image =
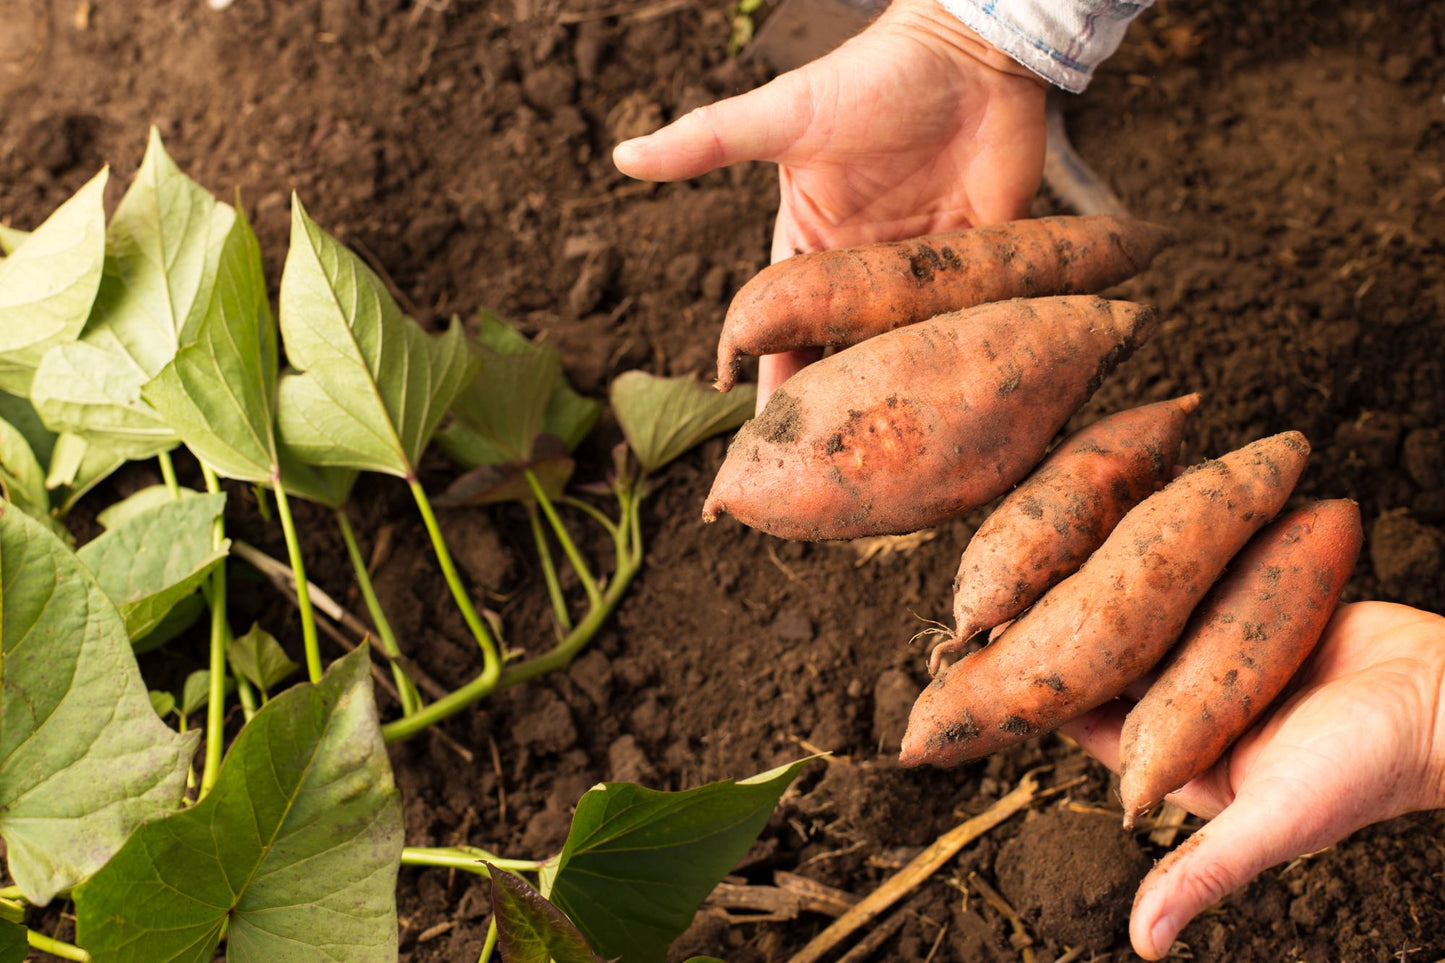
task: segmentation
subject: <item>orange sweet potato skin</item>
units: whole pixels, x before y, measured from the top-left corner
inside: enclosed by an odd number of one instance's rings
[[[844,346],[940,314],[990,302],[1015,298],[1095,293],[1142,272],[1173,238],[1166,228],[1143,221],[1109,215],[1026,219],[988,227],[844,249],[801,254],[769,266],[744,285],[730,305],[719,341],[717,388],[726,391],[734,384],[741,358],[812,346]]]
[[[1352,571],[1363,540],[1359,507],[1349,499],[1315,503],[1290,512],[1256,535],[1200,605],[1148,691],[1127,716],[1121,735],[1121,790],[1127,826],[1139,814],[1211,767],[1281,691],[1320,639]]]
[[[1154,666],[1182,630],[1191,611],[1248,539],[1280,510],[1302,471],[1310,449],[1302,434],[1289,432],[1273,436],[1192,468],[1132,509],[1081,569],[1048,592],[993,643],[957,662],[924,690],[914,707],[902,742],[902,764],[956,765],[1054,728],[1112,698]]]
[[[961,651],[971,636],[1012,619],[1065,577],[1077,570],[1114,528],[1125,513],[1172,478],[1187,418],[1199,405],[1199,395],[1192,395],[1114,413],[1067,437],[985,520],[964,550],[954,582],[955,635],[936,646],[930,656],[930,670],[936,674],[941,658]]]
[[[1000,495],[1037,464],[1055,433],[1093,392],[1102,379],[1154,330],[1154,312],[1142,306],[1085,296],[1032,299],[989,304],[884,334],[809,366],[774,392],[762,414],[738,431],[703,508],[705,521],[725,512],[754,528],[785,538],[815,540],[903,533],[934,525]]]

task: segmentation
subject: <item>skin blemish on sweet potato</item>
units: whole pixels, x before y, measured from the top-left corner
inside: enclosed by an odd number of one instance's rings
[[[797,440],[802,426],[802,414],[800,406],[795,398],[784,389],[779,388],[772,396],[762,412],[750,425],[752,431],[769,443],[775,445],[787,445]]]
[[[1025,736],[1032,732],[1033,727],[1028,721],[1017,715],[1009,715],[999,724],[999,728],[1003,731],[1015,736]]]

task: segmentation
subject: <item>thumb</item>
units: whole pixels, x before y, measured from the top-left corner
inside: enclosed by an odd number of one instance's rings
[[[806,131],[811,113],[811,90],[805,76],[807,67],[784,74],[756,90],[696,109],[654,133],[619,143],[613,150],[613,160],[619,171],[641,180],[667,181],[691,178],[728,165],[752,160],[775,161]]]
[[[1240,794],[1226,809],[1157,864],[1140,886],[1131,914],[1130,935],[1136,953],[1148,960],[1163,959],[1178,934],[1197,915],[1272,866],[1327,844],[1311,824],[1309,801],[1261,797],[1257,794]]]

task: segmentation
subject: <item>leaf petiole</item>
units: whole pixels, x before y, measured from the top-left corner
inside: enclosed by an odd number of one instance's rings
[[[181,495],[174,463],[168,451],[163,451],[157,455],[157,458],[165,486],[172,496],[177,498]]]
[[[389,621],[377,597],[348,516],[343,508],[336,508],[333,513],[343,538],[359,589],[376,630],[381,647],[388,658],[404,716],[413,714],[421,708],[422,700],[417,688],[401,663],[402,654]]]
[[[544,580],[554,611],[557,624],[556,629],[559,639],[572,628],[571,618],[560,585],[554,561],[537,511],[533,508],[529,512],[529,520],[543,574]]]
[[[495,915],[489,921],[488,928],[484,944],[479,957],[478,963],[489,963],[498,941],[498,931]]]
[[[557,514],[554,506],[531,468],[523,472],[537,502],[550,523],[557,538],[583,585],[590,604],[594,608],[602,603],[602,593],[586,562]]]
[[[204,760],[197,799],[204,798],[213,786],[219,771],[224,749],[225,685],[227,674],[226,652],[229,639],[229,627],[226,619],[227,587],[224,561],[213,570],[210,577],[211,585],[207,598],[210,608],[209,683]],[[207,491],[214,494],[220,492],[219,477],[202,462],[202,468]],[[213,526],[213,544],[220,545],[224,539],[224,518],[218,515]]]
[[[85,950],[77,946],[57,940],[35,931],[27,929],[26,933],[28,945],[34,949],[62,959],[87,963],[92,959],[90,954]]]
[[[501,670],[501,662],[496,645],[462,584],[450,552],[446,545],[427,495],[418,480],[411,478],[408,483],[422,517],[445,580],[460,611],[482,652],[484,666],[481,675],[465,688],[480,690],[478,697],[494,687]],[[419,718],[419,714],[410,718]]]
[[[284,535],[291,567],[294,573],[299,612],[302,624],[303,640],[308,676],[312,683],[319,683],[323,673],[315,618],[298,537],[285,488],[278,477],[273,478],[272,487],[276,497],[276,504]]]
[[[484,864],[489,863],[498,868],[512,873],[539,872],[543,867],[546,860],[528,860],[500,858],[482,848],[466,846],[452,847],[407,847],[402,850],[401,865],[407,865],[457,869],[483,876],[489,875]]]

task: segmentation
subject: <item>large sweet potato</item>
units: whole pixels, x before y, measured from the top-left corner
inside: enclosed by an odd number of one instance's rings
[[[1139,814],[1210,767],[1280,693],[1321,637],[1356,561],[1363,537],[1358,506],[1348,499],[1316,503],[1290,512],[1256,535],[1200,605],[1146,693],[1127,715],[1121,734],[1121,792],[1128,827]]]
[[[936,675],[942,658],[962,651],[971,636],[1006,622],[1035,602],[1045,591],[1076,570],[1099,547],[1125,513],[1172,478],[1186,419],[1199,405],[1199,395],[1192,395],[1108,415],[1067,438],[985,519],[964,550],[954,583],[955,633],[932,649],[929,670]]]
[[[1019,300],[989,304],[892,331],[846,349],[803,370],[775,391],[761,414],[738,431],[702,511],[708,522],[724,512],[751,526],[788,539],[833,539],[908,532],[934,525],[1003,494],[1038,463],[1055,434],[1117,364],[1154,330],[1154,311],[1137,305],[1082,296]]]
[[[1161,226],[1111,214],[1026,219],[993,226],[849,248],[800,254],[769,266],[744,285],[730,304],[719,343],[717,388],[726,391],[735,383],[741,358],[806,347],[851,345],[891,329],[978,304],[1015,298],[1097,293],[1144,270],[1173,237]]]
[[[1310,447],[1301,433],[1288,432],[1257,441],[1220,458],[1193,467],[1132,509],[1079,571],[1054,587],[989,645],[957,662],[925,689],[912,710],[900,753],[903,764],[953,765],[1053,729],[1112,698],[1152,668],[1179,635],[1193,609],[1250,537],[1281,509],[1304,467]]]

